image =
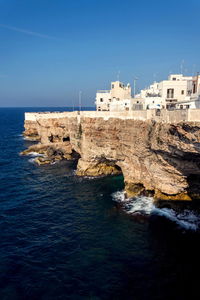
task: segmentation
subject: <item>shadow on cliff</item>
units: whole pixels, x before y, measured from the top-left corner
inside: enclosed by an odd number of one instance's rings
[[[174,146],[170,146],[171,150],[171,153],[168,152],[163,150],[157,150],[151,149],[151,152],[162,157],[167,163],[173,167],[179,172],[180,172],[183,177],[185,177],[188,184],[187,192],[190,197],[194,200],[200,200],[200,153],[185,152],[179,149]],[[159,156],[158,159],[159,161]]]

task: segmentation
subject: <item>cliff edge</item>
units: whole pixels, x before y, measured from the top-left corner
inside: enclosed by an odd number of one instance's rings
[[[72,112],[57,116],[50,114],[48,116],[44,114],[35,114],[35,118],[30,120],[25,120],[25,130],[24,135],[29,138],[40,140],[40,144],[37,145],[38,149],[44,148],[48,157],[47,149],[51,148],[58,151],[62,154],[59,159],[65,158],[70,159],[75,156],[79,158],[77,168],[77,175],[82,176],[96,176],[123,173],[125,183],[125,187],[128,197],[132,197],[147,192],[153,194],[156,199],[171,200],[191,200],[199,197],[199,186],[198,177],[200,174],[200,122],[163,123],[150,120],[138,120],[118,117],[114,118],[95,117],[95,113],[92,114]],[[21,154],[28,154],[29,150]]]

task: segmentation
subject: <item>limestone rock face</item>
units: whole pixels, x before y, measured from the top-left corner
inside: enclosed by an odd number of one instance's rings
[[[20,154],[23,155],[29,155],[33,153],[37,153],[41,155],[34,160],[38,165],[50,164],[58,160],[67,159],[71,161],[74,157],[71,145],[69,142],[64,142],[62,143],[43,144],[39,143],[40,144],[30,146],[27,150],[22,151]]]
[[[30,140],[35,141],[39,141],[40,139],[39,135],[38,134],[37,123],[34,121],[25,121],[24,125],[25,129],[25,132],[24,130],[23,135],[29,139]]]
[[[155,122],[150,120],[144,121],[128,119],[112,118],[105,119],[98,117],[68,117],[61,119],[40,119],[37,125],[37,132],[41,140],[41,144],[51,144],[69,142],[72,150],[80,155],[80,157],[77,168],[77,175],[95,176],[123,173],[125,182],[126,191],[129,196],[134,196],[147,191],[155,192],[155,197],[161,199],[190,200],[194,191],[192,190],[191,177],[200,175],[200,123],[175,123],[171,124]]]
[[[79,165],[78,169],[76,173],[79,176],[94,176],[111,175],[116,175],[121,174],[121,170],[114,165],[96,161],[90,162],[79,159],[79,161],[78,165]]]

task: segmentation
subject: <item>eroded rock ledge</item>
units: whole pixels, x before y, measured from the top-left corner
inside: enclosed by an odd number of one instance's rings
[[[54,157],[60,155],[59,159],[70,159],[76,154],[80,157],[77,168],[77,175],[82,176],[98,176],[123,173],[125,183],[125,187],[128,197],[132,197],[144,193],[149,193],[153,194],[155,198],[166,200],[191,200],[195,198],[199,198],[200,183],[197,179],[200,174],[200,123],[195,123],[189,122],[168,124],[150,120],[144,121],[129,119],[92,117],[82,116],[72,113],[68,113],[64,118],[44,118],[40,117],[37,121],[25,122],[25,130],[24,135],[29,138],[36,137],[40,142],[37,147],[41,150],[43,146],[47,160],[49,156],[47,149],[51,149],[51,157],[54,150]],[[28,152],[38,150],[28,149]],[[27,154],[26,150],[23,154]]]

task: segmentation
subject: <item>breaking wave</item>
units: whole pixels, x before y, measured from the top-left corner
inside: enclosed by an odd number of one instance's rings
[[[113,200],[121,204],[124,210],[129,214],[146,216],[155,215],[167,218],[168,219],[173,222],[175,222],[178,226],[187,230],[192,230],[196,231],[196,230],[200,229],[200,216],[198,213],[191,209],[183,209],[181,212],[171,208],[157,208],[153,202],[153,198],[152,197],[148,197],[142,196],[132,199],[127,198],[125,197],[125,193],[123,191],[119,191],[112,194],[112,196]]]
[[[38,157],[44,157],[44,155],[42,154],[40,154],[36,152],[31,152],[27,155],[31,157],[31,158],[27,160],[31,163],[35,163],[35,159]]]
[[[31,158],[28,160],[30,163],[34,163],[35,162],[35,158]]]
[[[35,157],[44,156],[44,154],[40,154],[36,152],[30,152],[28,155],[32,157]]]

